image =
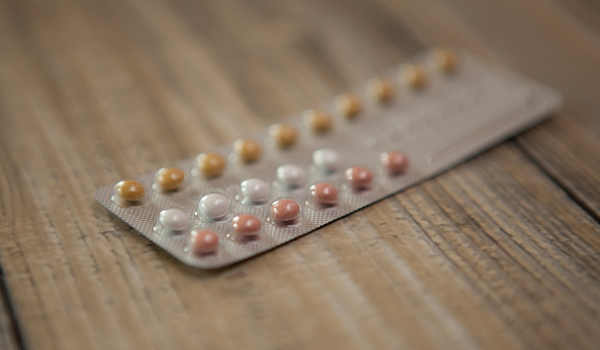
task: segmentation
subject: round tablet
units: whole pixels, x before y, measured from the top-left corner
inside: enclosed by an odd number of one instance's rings
[[[225,159],[219,154],[215,153],[204,153],[199,155],[196,159],[197,168],[203,176],[210,178],[211,177],[216,177],[222,175],[223,171],[225,167],[226,163]]]
[[[235,154],[244,162],[250,162],[257,161],[261,156],[262,149],[261,145],[257,142],[253,140],[249,139],[239,139],[234,142],[233,146]]]
[[[433,49],[430,53],[430,58],[436,68],[437,69],[443,72],[450,72],[456,69],[458,63],[458,59],[456,55],[453,51],[449,50],[441,49]]]
[[[318,183],[310,186],[310,192],[315,201],[321,204],[335,204],[338,199],[338,191],[335,186],[328,183]]]
[[[243,181],[240,186],[241,188],[241,194],[246,198],[254,202],[263,202],[268,200],[270,193],[270,189],[268,184],[264,181],[260,179],[254,178]]]
[[[313,159],[313,163],[317,169],[327,172],[336,172],[342,170],[343,160],[341,154],[337,151],[330,148],[326,148],[315,151],[312,156]]]
[[[233,228],[236,233],[246,236],[256,235],[260,230],[262,225],[259,219],[253,215],[247,214],[242,214],[233,218],[232,223]]]
[[[300,212],[300,205],[294,201],[290,199],[281,199],[274,202],[271,207],[271,215],[274,220],[280,222],[288,222],[293,220],[297,218]]]
[[[136,202],[142,200],[145,194],[145,189],[143,185],[139,182],[134,180],[125,180],[116,184],[115,189],[116,194],[121,198],[126,201],[132,202]]]
[[[164,190],[175,190],[179,188],[183,184],[185,177],[184,171],[179,168],[163,168],[156,172],[155,181],[158,186],[159,187]]]
[[[201,198],[198,207],[198,209],[203,216],[210,219],[218,219],[223,217],[230,213],[229,204],[227,198],[223,194],[217,193],[211,193]]]
[[[164,228],[175,231],[181,231],[187,229],[190,225],[190,220],[188,216],[184,211],[177,209],[169,209],[159,212],[159,222]]]
[[[269,129],[269,134],[275,141],[279,147],[288,147],[293,145],[296,143],[298,135],[297,129],[288,124],[273,124]]]
[[[347,169],[345,173],[346,178],[349,183],[351,187],[360,189],[363,188],[368,188],[371,184],[373,180],[373,174],[368,168],[357,166],[359,167],[355,167]]]
[[[219,238],[217,234],[212,231],[206,230],[192,230],[189,240],[190,245],[194,253],[201,254],[215,253],[217,249],[219,244]]]
[[[388,151],[390,152],[385,152],[380,155],[380,159],[382,164],[389,172],[397,174],[404,173],[408,169],[409,163],[409,159],[407,155],[401,152],[397,151]]]
[[[376,79],[371,79],[368,83],[367,89],[370,96],[375,99],[381,102],[387,101],[391,98],[393,91],[393,87],[391,82],[387,79],[383,79],[375,78]]]
[[[362,104],[361,99],[358,95],[354,94],[341,94],[336,97],[335,102],[336,108],[339,113],[347,118],[351,118],[355,116],[360,112],[362,108]]]
[[[315,133],[319,133],[324,132],[330,129],[332,124],[332,118],[327,112],[314,110],[308,110],[303,113],[304,123]]]
[[[422,66],[414,64],[406,64],[401,66],[400,71],[401,78],[405,84],[412,88],[419,88],[426,84],[426,76],[424,68]]]
[[[305,184],[307,175],[305,169],[297,165],[291,164],[279,166],[276,172],[276,175],[279,181],[284,184],[291,187],[297,187],[301,186]]]

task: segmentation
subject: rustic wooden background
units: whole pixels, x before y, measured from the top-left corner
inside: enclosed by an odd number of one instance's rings
[[[598,349],[600,343],[600,5],[592,0],[303,0],[213,1],[175,0],[120,0],[90,1],[0,0],[0,259],[3,297],[0,306],[0,342],[5,349],[432,349]],[[93,193],[98,186],[154,169],[237,138],[329,98],[420,51],[437,45],[463,48],[564,91],[568,104],[555,118],[430,181],[363,210],[258,258],[219,271],[205,272],[183,266],[94,202]]]

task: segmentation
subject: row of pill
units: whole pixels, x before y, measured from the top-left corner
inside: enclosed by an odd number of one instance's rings
[[[173,208],[161,211],[154,230],[159,234],[169,236],[184,233],[190,226],[190,220],[187,214],[182,210]],[[208,254],[216,252],[219,242],[219,237],[214,231],[200,228],[194,228],[190,233],[188,240],[188,248],[192,254]],[[236,240],[239,236],[243,239],[256,239],[260,234],[262,230],[262,224],[260,219],[253,215],[249,214],[241,214],[235,216],[231,221],[231,233],[234,235]]]
[[[400,79],[404,85],[411,89],[419,89],[425,86],[428,80],[427,70],[421,64],[408,64],[401,65],[399,72]],[[341,94],[336,97],[334,103],[336,113],[346,118],[351,119],[358,115],[363,108],[363,103],[359,95],[353,94]],[[451,73],[457,68],[458,61],[456,54],[450,50],[434,49],[429,53],[429,60],[434,68],[444,73]],[[367,93],[369,97],[381,103],[388,102],[392,97],[394,93],[394,85],[390,80],[381,78],[373,78],[367,84]],[[303,116],[304,122],[310,130],[316,133],[327,131],[332,126],[332,118],[326,111],[307,110]],[[277,141],[280,146],[288,146],[294,143],[297,135],[294,130],[290,130],[289,126],[282,127],[276,124],[270,131],[272,137]]]
[[[419,89],[426,85],[428,79],[426,69],[418,64],[406,64],[400,67],[400,78],[405,85],[412,89]],[[337,113],[349,119],[353,118],[361,112],[363,104],[361,98],[355,94],[341,94],[335,98],[335,108]],[[317,110],[306,110],[303,115],[304,124],[314,133],[321,133],[330,129],[333,123],[331,115],[327,111]],[[382,103],[389,101],[394,93],[393,83],[387,79],[375,78],[367,83],[367,92],[371,98]],[[286,124],[275,124],[269,129],[269,133],[277,145],[283,148],[294,145],[298,137],[298,132],[293,126]],[[458,60],[455,53],[449,50],[433,49],[429,56],[434,67],[445,73],[453,72],[456,68]],[[259,148],[251,142],[248,147],[251,152],[246,152],[245,140],[237,140],[234,149],[240,156],[240,160],[251,161],[259,158]]]
[[[231,212],[231,204],[228,199],[224,194],[217,192],[212,192],[201,197],[198,203],[196,214],[202,221],[211,224],[226,221],[230,218]],[[338,190],[334,185],[324,182],[320,182],[309,186],[310,203],[312,207],[322,209],[333,208],[337,205],[339,196]],[[262,206],[269,200],[268,191],[268,185],[262,180],[256,178],[245,180],[242,184],[242,194],[246,204],[249,206],[255,205]],[[272,214],[272,218],[275,223],[288,223],[296,218],[298,213],[293,214],[290,212],[283,213],[278,206],[282,198],[280,198],[271,203]],[[360,190],[367,190],[369,187],[361,187]],[[292,198],[287,201],[294,201]]]
[[[252,214],[242,213],[231,218],[229,234],[234,240],[248,242],[257,240],[262,233],[263,227],[261,220]],[[175,208],[160,211],[155,229],[158,234],[172,236],[185,233],[191,224],[189,216],[183,211]],[[279,198],[271,204],[269,222],[275,225],[288,226],[297,224],[302,210],[302,205],[290,198]],[[204,218],[209,217],[212,223],[222,223],[230,221],[227,198],[220,193],[212,193],[203,197],[199,204],[199,214]],[[188,250],[194,254],[208,254],[216,252],[220,238],[214,231],[204,228],[194,228],[190,233],[188,240]],[[311,186],[311,192],[318,192],[321,197],[325,196],[330,201],[333,197],[337,202],[337,189],[330,184],[321,183]]]
[[[130,206],[142,204],[146,192],[145,187],[139,182],[135,180],[124,180],[116,184],[114,191],[113,200],[117,203]],[[161,168],[155,175],[154,187],[160,192],[168,192],[180,190],[185,181],[185,172],[178,168]],[[326,174],[334,173],[340,171],[343,165],[342,157],[336,150],[326,148],[313,152],[313,165],[320,171]],[[279,183],[288,188],[296,188],[304,186],[307,180],[307,171],[302,167],[292,164],[287,164],[279,167],[276,171],[276,177]],[[392,175],[404,173],[409,167],[409,157],[399,151],[389,151],[381,154],[380,159],[382,166]],[[254,202],[260,202],[262,198],[269,198],[269,186],[263,181],[259,179],[248,179],[241,183],[241,193],[247,199]],[[373,173],[368,168],[357,166],[349,168],[344,172],[350,188],[367,188],[373,180]]]
[[[177,235],[186,232],[190,226],[190,222],[189,218],[185,212],[179,209],[168,209],[160,212],[155,231],[160,234],[165,235]],[[231,221],[231,234],[233,239],[240,241],[253,241],[259,238],[262,231],[262,221],[255,216],[250,214],[241,214],[235,216]],[[196,228],[191,230],[188,239],[187,249],[193,254],[205,255],[215,253],[218,249],[220,238],[214,231],[203,228]]]
[[[248,163],[260,160],[262,153],[262,147],[260,143],[251,139],[238,139],[233,144],[233,152],[241,163]],[[294,126],[284,123],[273,124],[269,129],[269,135],[276,145],[283,149],[292,146],[298,141],[298,131]],[[323,133],[331,129],[333,122],[331,114],[326,111],[313,109],[303,112],[303,120],[306,126],[314,133]],[[426,69],[418,64],[406,64],[400,67],[400,77],[404,84],[413,89],[418,89],[426,85],[427,79]],[[335,98],[335,108],[337,113],[349,119],[353,118],[361,112],[363,103],[359,95],[353,94],[341,94]],[[208,177],[220,176],[227,161],[217,153],[201,154],[197,160],[199,167],[203,170],[199,173]],[[434,67],[443,72],[448,73],[455,70],[458,62],[457,57],[451,50],[433,49],[429,56]],[[393,84],[389,80],[378,78],[368,81],[367,92],[371,97],[382,103],[388,101],[393,95]]]
[[[195,214],[205,223],[211,224],[229,221],[231,217],[230,203],[225,195],[217,192],[213,192],[206,195],[201,198],[198,205],[198,209]],[[271,222],[278,225],[287,226],[297,223],[301,209],[301,205],[297,203],[294,199],[283,197],[272,202],[270,206],[271,210]],[[327,186],[335,191],[332,206],[337,202],[337,189],[332,185],[324,183],[320,183],[313,186],[318,186],[322,185]]]

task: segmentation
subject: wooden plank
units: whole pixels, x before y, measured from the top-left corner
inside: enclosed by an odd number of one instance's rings
[[[2,279],[2,288],[0,291],[0,349],[12,350],[21,349],[23,345],[21,335],[13,313],[10,309],[12,305],[11,301],[4,284],[3,272],[0,276]]]
[[[550,121],[524,134],[517,139],[520,146],[581,205],[587,209],[596,219],[600,218],[600,180],[597,169],[600,157],[600,122],[596,115],[599,108],[595,98],[598,93],[600,50],[598,35],[591,31],[576,18],[553,2],[544,0],[479,2],[467,0],[441,1],[434,0],[417,3],[383,1],[429,45],[450,44],[468,48],[508,66],[526,75],[559,88],[565,94],[567,102],[564,111]],[[578,2],[571,2],[570,6],[577,7]]]
[[[570,16],[582,26],[593,32],[596,36],[600,34],[600,27],[598,20],[600,17],[600,7],[598,3],[592,0],[584,0],[572,1],[556,0],[555,3],[567,13],[564,15]]]
[[[328,1],[287,2],[271,1],[193,2],[123,1],[78,3],[65,0],[51,3],[31,0],[0,3],[0,194],[0,258],[27,349],[233,348],[443,348],[595,348],[600,336],[595,331],[600,311],[599,225],[513,143],[505,144],[429,182],[370,207],[258,258],[217,272],[203,272],[184,267],[94,203],[91,195],[97,186],[159,167],[243,135],[341,91],[443,37],[483,48],[480,40],[451,16],[447,18],[430,2],[402,2],[403,7],[384,7],[375,3]],[[445,19],[452,24],[441,28],[425,19]],[[426,16],[406,17],[423,10],[432,10]],[[491,49],[479,49],[491,57]]]

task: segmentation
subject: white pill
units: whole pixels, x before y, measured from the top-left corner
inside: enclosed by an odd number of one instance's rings
[[[264,181],[260,179],[255,178],[251,178],[246,180],[241,183],[241,194],[246,198],[254,202],[264,202],[269,199],[270,191],[269,185]]]
[[[159,222],[164,228],[175,231],[181,231],[187,229],[190,225],[190,220],[188,216],[184,211],[177,209],[169,209],[159,212]]]
[[[227,215],[230,211],[228,199],[222,194],[218,193],[211,193],[201,198],[200,203],[199,201],[198,209],[202,215],[210,219],[216,219],[221,218]]]
[[[329,148],[325,148],[315,151],[312,156],[313,158],[313,163],[317,169],[327,172],[336,172],[342,170],[343,164],[343,159],[340,153],[333,149]]]
[[[286,185],[293,187],[298,187],[304,185],[306,182],[306,170],[300,166],[291,164],[289,164],[280,166],[277,170],[277,177],[280,182]]]

